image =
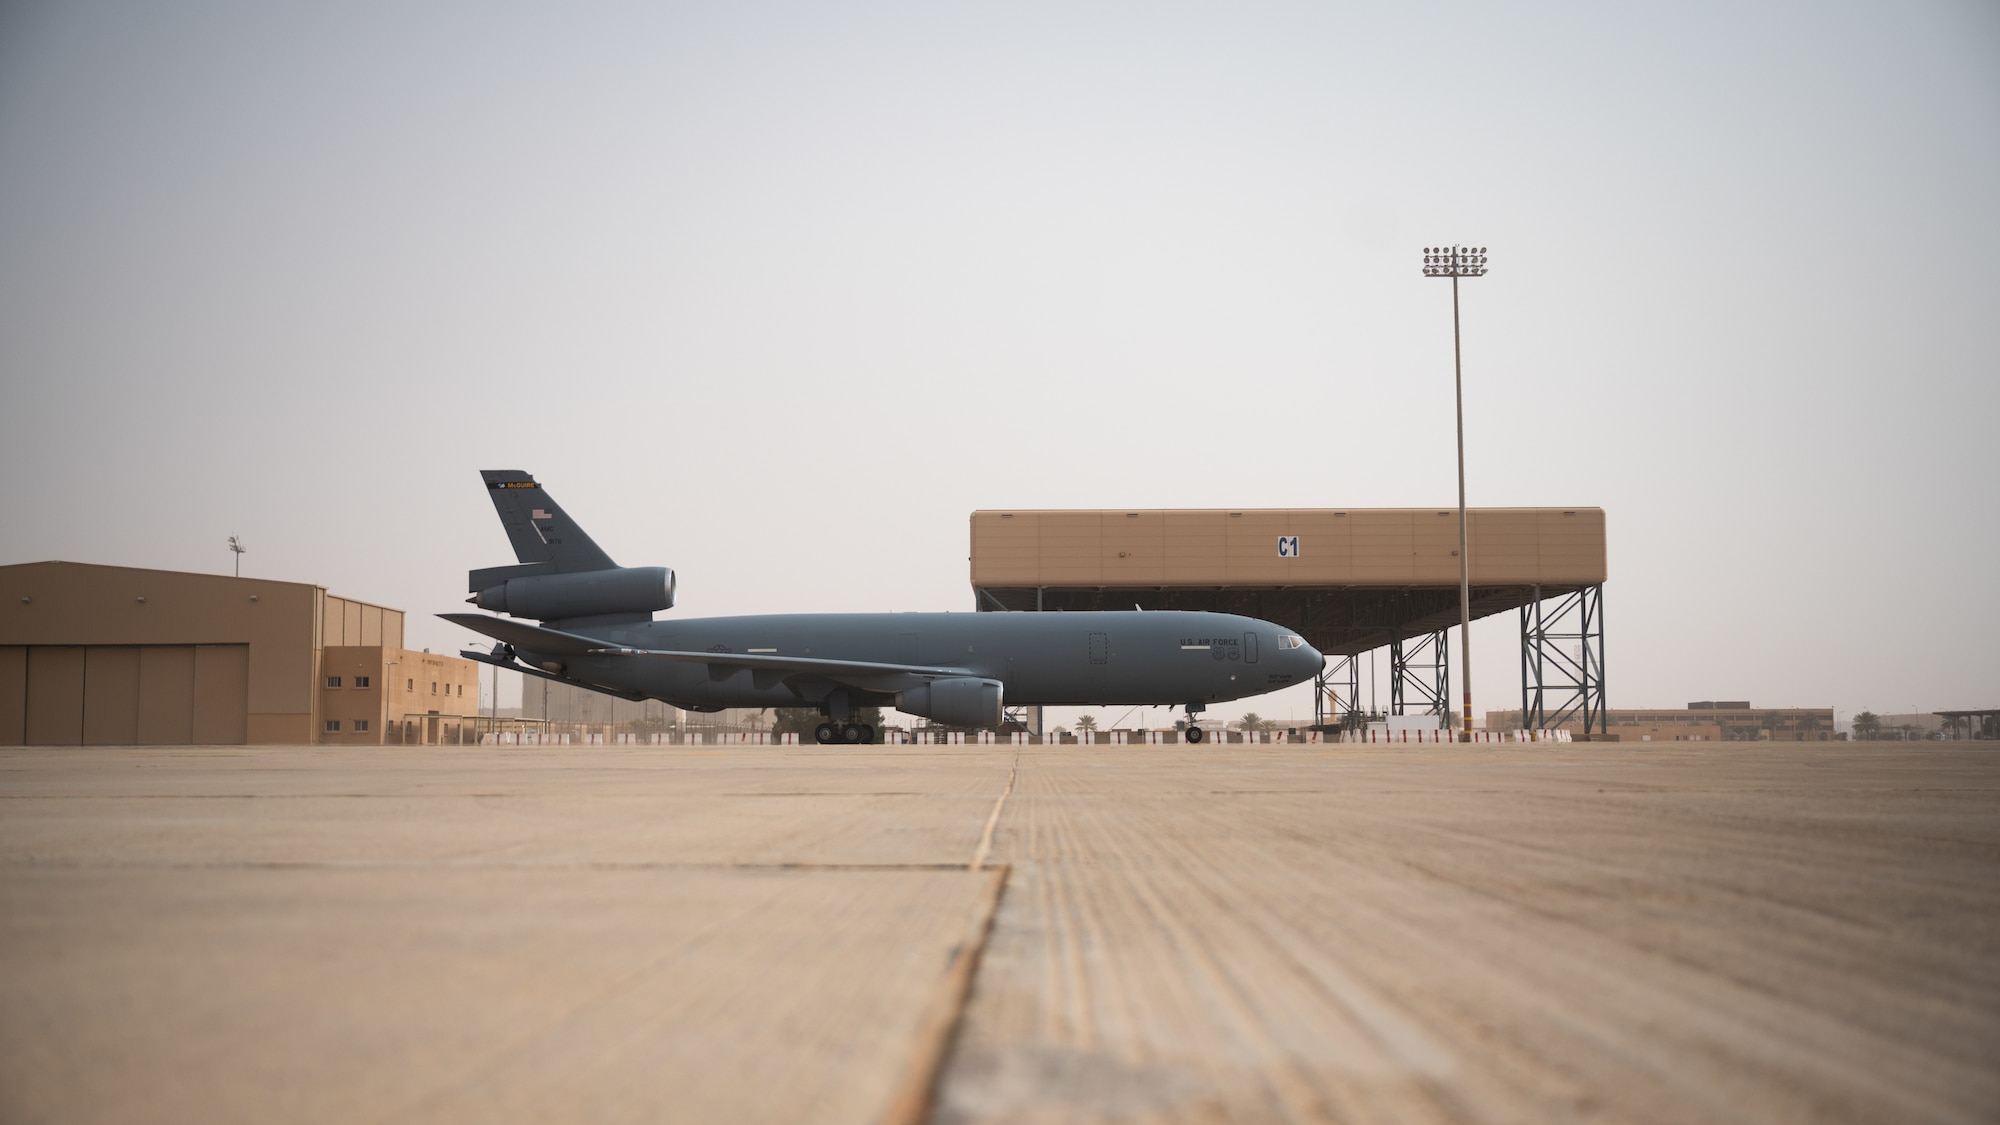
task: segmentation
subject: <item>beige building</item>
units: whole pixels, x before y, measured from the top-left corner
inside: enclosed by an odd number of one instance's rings
[[[1753,708],[1748,701],[1706,701],[1689,704],[1686,709],[1608,709],[1606,733],[1619,737],[1619,741],[1828,741],[1834,738],[1833,708]],[[1487,730],[1518,730],[1521,720],[1520,710],[1487,712]],[[1563,725],[1574,733],[1581,733],[1580,720]]]
[[[473,741],[476,732],[466,720],[479,714],[480,666],[470,660],[381,645],[328,646],[321,658],[319,742],[337,744],[437,744]]]
[[[390,733],[438,741],[455,718],[478,710],[477,666],[470,661],[403,650],[403,612],[335,596],[311,584],[58,561],[0,566],[0,744],[66,745],[381,742]]]

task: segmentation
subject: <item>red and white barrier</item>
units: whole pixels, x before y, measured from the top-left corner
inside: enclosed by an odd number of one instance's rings
[[[1393,731],[1375,730],[1341,732],[1337,740],[1342,743],[1363,744],[1453,743],[1458,741],[1459,732],[1426,729]],[[1569,730],[1471,731],[1471,742],[1480,744],[1519,743],[1571,743],[1573,739]],[[1307,740],[1319,741],[1315,731]]]

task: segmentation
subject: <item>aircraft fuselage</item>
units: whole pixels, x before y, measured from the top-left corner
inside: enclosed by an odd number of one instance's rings
[[[1322,665],[1321,654],[1270,622],[1217,612],[1152,612],[807,614],[701,618],[576,628],[571,631],[631,649],[756,654],[965,669],[967,675],[1003,682],[1008,705],[1202,705],[1256,695],[1309,680]],[[760,669],[659,661],[610,654],[537,654],[523,649],[521,659],[572,679],[647,696],[689,709],[818,705],[831,685]],[[859,690],[854,702],[866,703],[892,692]]]

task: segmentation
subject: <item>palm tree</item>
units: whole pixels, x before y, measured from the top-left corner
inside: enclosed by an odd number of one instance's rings
[[[1880,734],[1882,727],[1881,719],[1872,712],[1864,711],[1857,714],[1852,721],[1852,729],[1854,737],[1859,740],[1866,740],[1873,739]]]
[[[1254,712],[1248,712],[1238,721],[1237,725],[1240,730],[1246,732],[1254,732],[1262,729],[1263,720]]]
[[[1097,728],[1097,722],[1093,715],[1083,713],[1076,721],[1075,725],[1079,734],[1087,734],[1094,733]]]

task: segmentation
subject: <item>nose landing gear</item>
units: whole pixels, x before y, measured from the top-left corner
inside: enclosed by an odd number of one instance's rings
[[[1188,744],[1199,744],[1205,737],[1205,732],[1196,725],[1196,715],[1206,709],[1201,703],[1190,703],[1185,706],[1187,715],[1184,727],[1184,738]]]

